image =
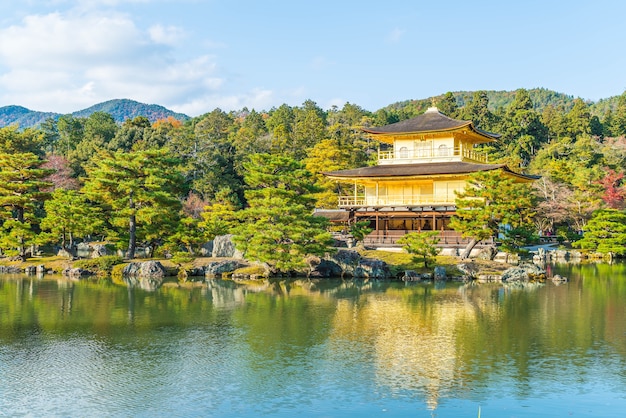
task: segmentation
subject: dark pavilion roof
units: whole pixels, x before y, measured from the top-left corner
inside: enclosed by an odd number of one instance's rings
[[[453,162],[421,163],[419,164],[397,164],[381,165],[348,170],[342,170],[322,173],[326,176],[345,179],[350,178],[373,178],[396,177],[413,177],[418,176],[463,174],[500,169],[511,174],[524,179],[531,180],[541,178],[537,176],[528,175],[517,173],[511,170],[505,164],[485,164],[455,161]]]
[[[372,134],[394,134],[421,133],[454,130],[465,127],[491,139],[498,139],[501,135],[484,131],[474,127],[473,122],[453,119],[443,114],[435,107],[431,107],[424,113],[416,117],[381,127],[377,127],[363,128],[363,131]]]

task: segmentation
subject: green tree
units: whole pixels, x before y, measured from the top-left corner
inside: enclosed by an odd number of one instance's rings
[[[420,232],[414,232],[408,233],[403,236],[397,241],[407,253],[414,255],[413,260],[416,263],[423,261],[425,268],[428,268],[428,262],[437,255],[438,251],[437,245],[439,241],[438,231],[424,231]]]
[[[56,149],[59,153],[67,158],[69,157],[70,151],[74,150],[78,144],[82,141],[84,132],[84,118],[76,118],[70,115],[62,115],[57,121],[57,128],[59,136],[59,141]]]
[[[213,240],[216,236],[229,234],[238,223],[236,214],[238,199],[233,195],[232,190],[225,188],[217,192],[215,200],[211,204],[206,206],[201,214],[202,220],[199,225],[204,231],[204,239],[207,241]]]
[[[0,153],[32,153],[40,156],[43,155],[43,148],[46,140],[43,132],[36,129],[28,128],[23,130],[18,128],[15,124],[7,127],[0,128]]]
[[[245,181],[249,189],[245,193],[249,207],[240,212],[242,223],[236,230],[235,243],[248,259],[261,261],[267,263],[273,272],[290,272],[307,266],[304,260],[306,255],[321,255],[327,252],[332,241],[331,236],[326,230],[328,222],[325,218],[313,216],[314,198],[310,195],[316,191],[310,174],[301,164],[288,157],[264,154],[254,154],[244,166],[246,170]]]
[[[436,105],[440,112],[447,116],[451,118],[456,118],[459,110],[457,102],[452,92],[447,92],[436,101]]]
[[[61,242],[61,246],[65,251],[70,251],[73,246],[74,238],[81,238],[100,230],[104,223],[100,211],[98,207],[89,203],[84,195],[75,190],[57,189],[52,193],[51,199],[46,201],[44,204],[46,215],[41,222],[41,229],[50,232],[50,238],[55,242]]]
[[[103,206],[119,238],[123,238],[121,242],[127,242],[127,257],[131,259],[135,257],[137,242],[144,240],[153,250],[160,241],[167,237],[168,231],[174,232],[180,216],[181,203],[179,197],[182,193],[183,178],[178,169],[178,160],[169,157],[167,150],[147,150],[149,151],[104,153],[94,160],[94,166],[88,169],[86,182],[83,190],[91,200],[98,202]]]
[[[0,236],[0,247],[8,254],[18,255],[21,259],[25,260],[27,247],[34,243],[35,233],[33,227],[38,221],[36,217],[36,207],[49,197],[49,193],[44,190],[52,184],[43,180],[54,171],[40,167],[45,162],[33,153],[0,153],[0,215],[4,221],[2,225]]]
[[[337,182],[328,179],[323,173],[348,168],[350,156],[337,140],[327,139],[322,141],[310,149],[308,156],[303,161],[307,170],[314,175],[315,184],[319,187],[320,191],[314,194],[316,201],[316,207],[321,208],[336,208],[338,204],[338,192],[341,187]]]
[[[603,209],[595,212],[585,227],[583,238],[573,243],[572,245],[579,248],[595,251],[605,254],[616,255],[622,255],[626,254],[626,213],[615,209]]]
[[[458,194],[455,202],[457,208],[456,215],[452,217],[450,225],[454,230],[461,232],[464,237],[471,238],[461,257],[467,258],[476,244],[481,241],[496,236],[504,225],[514,229],[523,227],[531,229],[534,212],[534,196],[529,183],[517,183],[514,178],[503,174],[499,170],[473,173],[468,181],[468,186],[464,192]]]
[[[148,118],[144,116],[137,116],[132,119],[125,120],[120,128],[116,130],[115,136],[107,143],[107,148],[112,151],[130,151],[136,143],[143,141],[145,137],[150,135],[152,126]]]

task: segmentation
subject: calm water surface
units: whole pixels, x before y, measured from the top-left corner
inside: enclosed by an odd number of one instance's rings
[[[130,289],[102,281],[71,282],[63,279],[10,276],[0,277],[0,416],[115,416],[316,417],[374,416],[393,417],[477,417],[509,417],[562,416],[583,417],[622,417],[626,412],[626,269],[624,265],[554,266],[553,271],[571,278],[571,283],[520,289],[498,285],[410,284],[379,282],[303,281],[245,286],[226,281],[212,281],[194,289],[166,287],[154,292]]]

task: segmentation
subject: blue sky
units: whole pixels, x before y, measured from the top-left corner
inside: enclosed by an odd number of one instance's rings
[[[0,2],[0,106],[19,105],[39,111],[72,112],[106,100],[124,98],[163,105],[194,117],[214,109],[235,110],[245,107],[266,110],[284,103],[295,106],[310,98],[326,109],[350,102],[373,111],[397,101],[425,98],[452,90],[507,90],[542,87],[593,101],[623,93],[626,88],[626,31],[623,24],[626,8],[624,1],[470,1],[406,0],[382,1],[184,0],[4,0]]]

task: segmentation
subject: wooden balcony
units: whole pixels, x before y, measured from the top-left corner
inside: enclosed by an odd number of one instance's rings
[[[408,164],[415,161],[424,162],[432,162],[449,161],[455,159],[459,159],[468,160],[481,163],[488,163],[488,159],[487,154],[475,151],[472,149],[457,147],[441,147],[430,149],[419,149],[394,151],[393,149],[383,151],[379,150],[378,155],[378,165],[393,164]]]
[[[400,230],[389,230],[387,231],[375,231],[368,235],[364,240],[364,245],[391,246],[399,246],[396,241],[409,232],[414,232],[416,231]],[[444,231],[439,231],[439,241],[438,246],[442,247],[457,246],[464,246],[468,244],[471,238],[463,238],[459,232],[448,230]],[[480,241],[480,246],[493,244],[493,239]]]
[[[398,195],[376,196],[354,195],[350,196],[339,196],[339,201],[338,206],[342,208],[367,207],[408,207],[431,206],[451,206],[455,204],[455,196],[441,195],[420,195],[406,196]]]

